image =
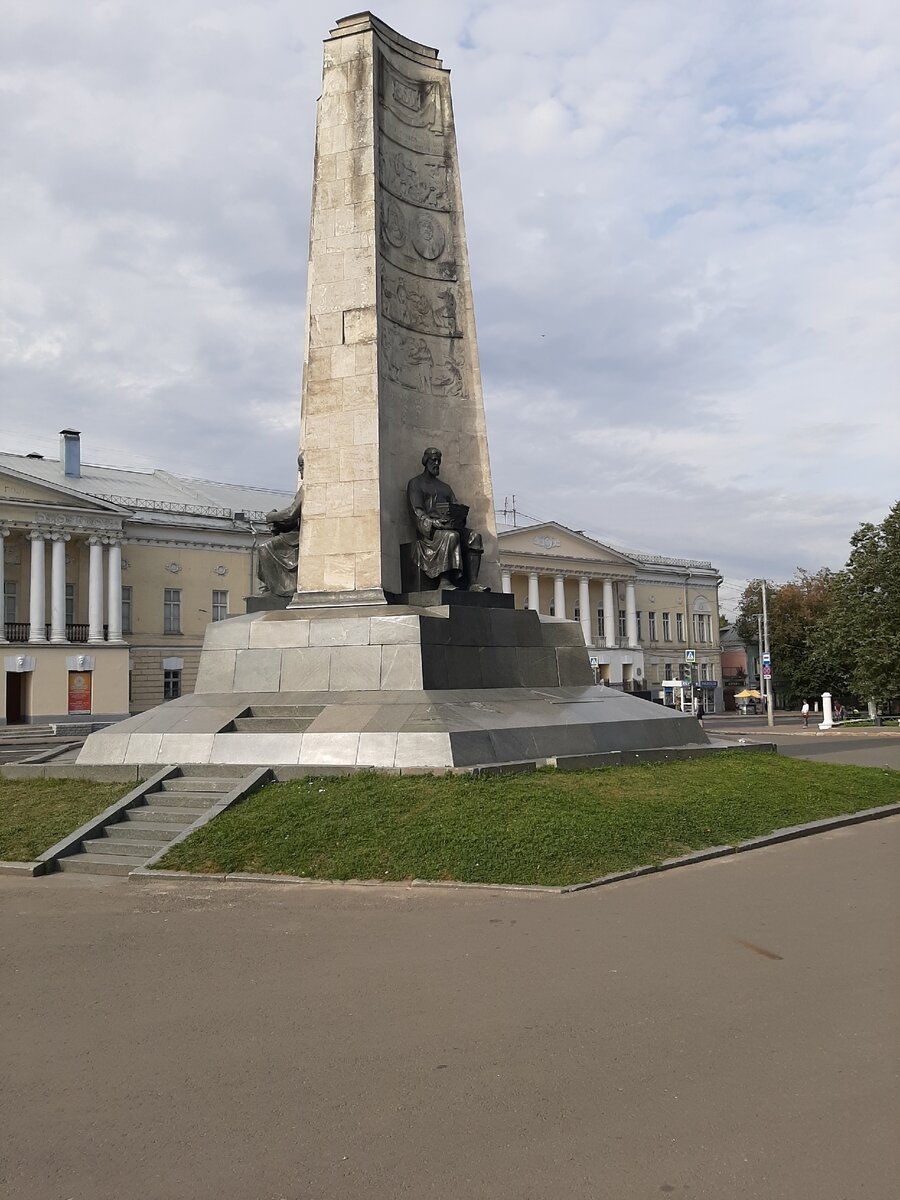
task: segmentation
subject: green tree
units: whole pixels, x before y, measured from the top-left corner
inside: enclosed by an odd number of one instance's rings
[[[792,579],[782,584],[767,584],[767,599],[770,647],[772,655],[774,690],[784,704],[790,705],[818,694],[832,685],[833,669],[825,640],[820,634],[820,627],[830,614],[835,574],[824,567],[814,574],[799,568]],[[762,580],[752,580],[742,595],[736,629],[745,642],[757,644],[757,615],[762,612]]]
[[[880,524],[863,523],[851,538],[851,553],[846,566],[834,582],[831,611],[818,630],[817,656],[831,657],[836,666],[836,673],[855,695],[864,700],[888,701],[900,696],[900,505],[898,501]]]

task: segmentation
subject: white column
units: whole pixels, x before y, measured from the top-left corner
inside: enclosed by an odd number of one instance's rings
[[[0,644],[4,644],[8,641],[5,636],[5,573],[4,540],[9,535],[9,530],[5,528],[0,528],[0,603],[3,607],[0,610]]]
[[[503,569],[501,573],[502,593],[508,594],[512,593],[511,576],[511,571]]]
[[[590,600],[589,579],[583,575],[579,580],[579,614],[586,645],[590,647],[593,643],[592,628],[592,616]]]
[[[528,585],[528,608],[539,613],[539,577],[536,571],[529,572]]]
[[[65,577],[66,565],[65,561],[66,545],[70,535],[55,531],[51,536],[51,627],[50,642],[56,644],[64,644],[68,641],[66,627],[66,581]]]
[[[627,640],[629,647],[638,647],[638,639],[635,584],[629,579],[626,583],[626,628]]]
[[[108,605],[107,620],[108,624],[107,639],[110,643],[123,644],[122,629],[122,569],[121,542],[113,540],[109,543],[108,562]]]
[[[604,633],[606,648],[614,648],[616,644],[617,616],[615,609],[613,586],[612,579],[603,579],[603,595]]]
[[[46,643],[45,620],[45,559],[44,542],[45,534],[39,531],[33,531],[27,535],[31,543],[30,604],[30,622],[29,643]]]
[[[88,640],[89,644],[103,643],[103,545],[101,537],[93,536],[88,539],[89,545],[89,600],[88,604],[89,620],[89,631]]]
[[[561,574],[557,574],[554,578],[554,613],[556,617],[566,618],[565,590],[565,576]]]
[[[824,730],[830,730],[833,726],[832,696],[830,692],[826,692],[822,694],[822,700],[823,722],[819,724],[819,729]]]

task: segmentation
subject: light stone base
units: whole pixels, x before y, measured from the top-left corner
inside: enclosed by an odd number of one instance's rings
[[[446,770],[587,754],[709,745],[696,719],[594,684],[579,623],[540,619],[536,613],[484,606],[450,605],[420,609],[392,606],[344,610],[292,610],[251,614],[208,626],[195,692],[90,736],[78,756],[79,765],[196,763],[343,768]]]

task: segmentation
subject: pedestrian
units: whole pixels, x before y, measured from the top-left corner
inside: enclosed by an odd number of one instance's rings
[[[702,727],[703,719],[705,714],[703,705],[701,701],[698,701],[696,709],[696,715],[699,723]]]
[[[833,722],[842,722],[844,718],[844,705],[839,701],[837,701],[834,706],[833,713]]]
[[[801,709],[801,713],[803,720],[804,727],[808,727],[808,724],[810,709],[809,703],[804,699]]]

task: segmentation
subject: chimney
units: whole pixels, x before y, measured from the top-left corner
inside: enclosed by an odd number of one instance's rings
[[[81,478],[80,431],[65,429],[60,432],[60,461],[63,465],[65,476],[71,478]]]

